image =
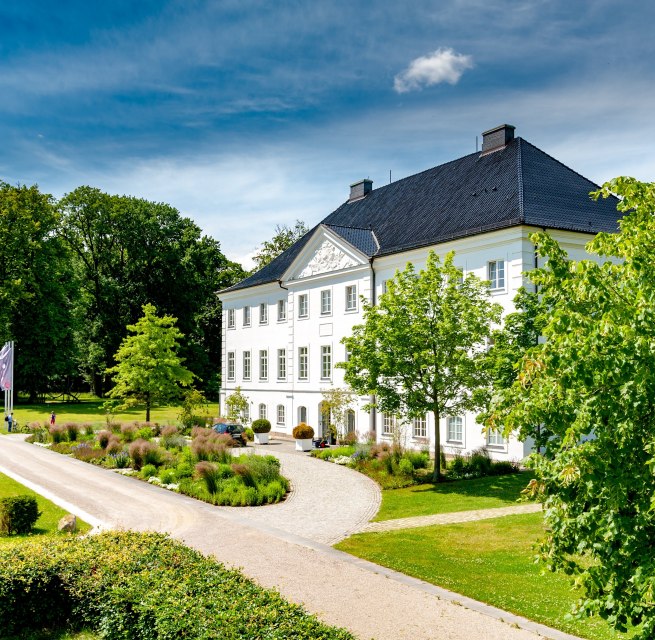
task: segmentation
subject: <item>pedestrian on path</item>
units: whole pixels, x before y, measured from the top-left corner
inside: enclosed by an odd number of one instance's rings
[[[8,432],[12,432],[13,421],[14,421],[13,417],[13,413],[11,413],[5,417],[5,421],[7,422],[7,428]]]
[[[50,425],[51,427],[55,426],[56,419],[56,415],[54,411],[52,411],[50,417]]]

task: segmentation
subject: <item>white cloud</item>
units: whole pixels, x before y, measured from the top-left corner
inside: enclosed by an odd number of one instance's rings
[[[456,84],[465,70],[473,67],[473,61],[471,56],[458,53],[451,48],[440,48],[430,54],[414,59],[404,71],[394,77],[394,88],[396,92],[403,93],[444,82],[451,84]]]

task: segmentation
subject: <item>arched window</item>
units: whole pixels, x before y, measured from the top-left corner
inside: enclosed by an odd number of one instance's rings
[[[322,437],[326,437],[329,435],[330,415],[330,410],[327,404],[323,401],[318,404],[319,422],[319,433]]]
[[[306,407],[302,406],[301,405],[298,409],[298,422],[301,423],[306,423],[307,421],[307,411]]]
[[[259,418],[262,419],[266,419],[267,417],[267,408],[265,404],[260,402],[259,407]]]
[[[285,406],[281,404],[277,405],[277,424],[280,425],[284,425],[285,423]]]
[[[356,431],[355,413],[353,409],[347,410],[346,421],[347,432],[351,433]]]

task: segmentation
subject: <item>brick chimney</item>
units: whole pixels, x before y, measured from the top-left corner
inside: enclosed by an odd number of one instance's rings
[[[486,131],[482,135],[482,155],[504,148],[510,141],[514,139],[514,135],[515,127],[507,124],[503,124]]]
[[[364,179],[350,185],[350,196],[348,202],[352,202],[361,199],[365,197],[372,191],[372,187],[373,181],[369,179]]]

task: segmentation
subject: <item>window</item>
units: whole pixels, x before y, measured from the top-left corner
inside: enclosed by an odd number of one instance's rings
[[[243,351],[243,380],[250,380],[251,376],[251,355],[250,351]]]
[[[383,424],[382,435],[393,435],[395,431],[396,425],[396,420],[394,416],[387,414],[383,414]]]
[[[321,346],[321,380],[331,380],[332,368],[331,345]]]
[[[308,380],[308,347],[298,347],[298,380]]]
[[[235,380],[235,352],[227,352],[227,376],[228,380]]]
[[[267,380],[268,376],[268,352],[265,350],[259,350],[259,380]]]
[[[447,417],[447,441],[463,442],[463,421],[462,417]]]
[[[353,311],[357,310],[357,289],[356,285],[346,286],[346,296],[345,307],[346,311]]]
[[[318,408],[319,422],[318,420],[319,435],[322,437],[327,437],[329,434],[329,427],[331,420],[331,412],[329,406],[326,402],[323,401],[319,403]]]
[[[277,417],[277,424],[280,425],[284,425],[285,423],[285,406],[281,404],[279,404],[276,411]]]
[[[355,432],[356,428],[355,421],[355,413],[353,409],[348,409],[346,417],[346,424],[347,432],[350,433]]]
[[[306,407],[302,406],[301,405],[298,409],[298,422],[301,423],[306,423],[307,421],[307,411]]]
[[[259,323],[262,324],[267,324],[268,322],[268,305],[265,303],[261,303],[259,307]]]
[[[277,380],[286,380],[286,349],[277,349]]]
[[[331,300],[331,290],[327,289],[321,291],[321,315],[330,315],[332,311]]]
[[[278,322],[282,322],[286,321],[287,317],[287,300],[279,300],[277,306],[277,318]]]
[[[344,361],[348,363],[351,357],[351,352],[347,345],[346,347],[345,345],[344,352]]]
[[[488,434],[488,444],[492,446],[504,446],[505,441],[500,430],[494,429],[489,429]]]
[[[302,294],[298,296],[298,318],[306,318],[309,316],[308,299],[308,294]]]
[[[413,438],[427,438],[427,421],[425,416],[413,419]]]
[[[383,294],[387,292],[387,280],[383,280],[381,283],[381,293]]]
[[[260,402],[259,407],[259,418],[262,419],[266,419],[267,417],[267,409],[266,404]]]
[[[235,327],[235,310],[233,309],[228,309],[227,314],[227,328],[230,329],[234,329]]]
[[[247,424],[250,420],[250,409],[249,405],[246,405],[243,410],[242,413],[243,422]]]
[[[505,263],[502,259],[496,261],[492,261],[488,263],[488,277],[491,289],[505,289]]]
[[[243,311],[243,326],[245,327],[250,326],[251,322],[251,311],[250,306],[244,306]]]

